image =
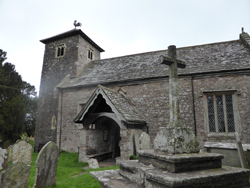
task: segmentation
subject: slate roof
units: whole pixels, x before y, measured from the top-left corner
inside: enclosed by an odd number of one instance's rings
[[[124,120],[128,123],[136,123],[145,124],[146,122],[142,114],[139,113],[136,109],[133,103],[124,95],[120,93],[99,85],[93,93],[89,100],[87,101],[86,105],[77,116],[74,121],[77,123],[81,122],[81,119],[83,119],[83,117],[88,111],[88,110],[92,105],[94,100],[97,98],[98,94],[101,94],[109,104],[113,104],[110,106],[114,113],[118,116],[122,116]]]
[[[104,52],[104,50],[99,46],[91,39],[83,32],[81,31],[83,30],[78,29],[74,29],[69,31],[50,37],[45,39],[43,39],[39,41],[45,44],[49,42],[50,42],[60,39],[68,37],[73,35],[77,35],[79,34],[81,36],[96,48],[101,52]]]
[[[94,61],[90,62],[84,69],[80,76],[76,78],[68,80],[61,85],[61,88],[74,87],[78,87],[92,85],[104,84],[112,82],[119,82],[137,80],[148,78],[156,78],[168,76],[168,66],[159,64],[158,60],[161,55],[167,56],[167,50],[158,51],[138,54]],[[185,69],[178,69],[179,75],[193,74],[224,71],[250,68],[250,50],[239,40],[209,44],[181,48],[177,48],[177,58],[185,61],[187,65]]]

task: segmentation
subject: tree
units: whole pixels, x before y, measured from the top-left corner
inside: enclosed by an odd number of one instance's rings
[[[35,117],[37,105],[36,106],[37,100],[36,94],[35,87],[30,85],[29,83],[23,81],[21,77],[16,71],[14,65],[10,63],[2,63],[7,59],[6,56],[7,53],[0,49],[0,140],[10,140],[14,142],[19,138],[21,134],[27,131],[29,135],[34,134],[34,129]]]
[[[26,112],[25,123],[25,131],[28,135],[29,136],[34,136],[35,134],[36,117],[37,113],[37,109],[38,101],[37,94],[35,90],[35,87],[26,82],[23,82],[24,86],[23,86],[24,88],[22,92],[23,92],[24,98],[25,108]]]

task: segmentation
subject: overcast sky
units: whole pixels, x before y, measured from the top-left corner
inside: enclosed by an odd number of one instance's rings
[[[150,51],[154,51],[166,49],[170,45],[175,45],[179,47],[191,46],[224,41],[237,40],[241,32],[241,28],[244,27],[245,31],[250,34],[250,0],[80,0],[17,0],[0,0],[0,48],[7,52],[7,62],[14,64],[18,73],[21,74],[23,79],[36,87],[37,91],[39,90],[44,51],[45,44],[38,41],[75,28],[72,23],[76,20],[82,23],[82,31],[86,34],[102,48],[106,51],[101,54],[101,59]]]

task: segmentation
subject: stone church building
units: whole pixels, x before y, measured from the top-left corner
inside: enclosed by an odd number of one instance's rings
[[[166,49],[162,50],[106,59],[101,59],[101,52],[105,51],[78,28],[40,41],[45,44],[45,49],[40,89],[35,141],[35,151],[39,151],[43,145],[49,141],[56,142],[60,149],[70,152],[79,152],[80,161],[86,161],[86,156],[103,153],[109,154],[114,158],[120,156],[127,159],[130,155],[135,154],[135,140],[140,137],[142,132],[146,132],[150,135],[152,144],[160,126],[167,126],[169,118],[168,66],[158,63],[161,55],[167,56],[167,48],[169,44],[166,44]],[[200,143],[200,147],[209,147],[229,149],[235,141],[234,132],[238,132],[245,147],[250,149],[250,36],[243,31],[235,40],[187,47],[177,48],[177,58],[186,62],[186,69],[178,69],[179,79],[180,109],[183,126],[192,128]]]

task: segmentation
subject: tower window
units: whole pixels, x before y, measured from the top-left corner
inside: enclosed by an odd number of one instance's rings
[[[65,46],[65,44],[61,44],[57,46],[56,49],[56,57],[63,57],[65,53],[66,44]]]
[[[93,58],[93,50],[89,49],[88,52],[88,59],[92,60]]]

